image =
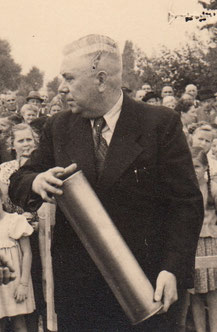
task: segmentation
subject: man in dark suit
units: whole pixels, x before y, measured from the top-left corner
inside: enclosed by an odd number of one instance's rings
[[[132,327],[97,269],[61,211],[57,210],[52,253],[53,257],[55,285],[55,303],[58,316],[59,332],[68,331],[84,332],[171,331],[169,314],[164,314],[177,299],[177,290],[192,287],[195,251],[203,217],[203,206],[192,164],[190,155],[178,114],[170,109],[152,106],[137,102],[122,94],[121,87],[122,76],[121,57],[116,43],[108,37],[96,35],[89,35],[71,44],[65,49],[61,72],[63,78],[62,87],[70,92],[74,100],[74,106],[71,111],[59,113],[48,120],[38,148],[32,155],[29,161],[15,174],[11,176],[10,197],[14,203],[20,205],[26,210],[35,210],[44,201],[52,202],[52,194],[61,195],[62,181],[58,178],[59,174],[64,174],[64,168],[74,162],[74,167],[82,170],[141,266],[155,288],[155,300],[162,300],[164,304],[162,315],[157,315],[140,325]],[[104,123],[103,129],[98,127],[102,119]],[[168,312],[173,312],[173,305]]]

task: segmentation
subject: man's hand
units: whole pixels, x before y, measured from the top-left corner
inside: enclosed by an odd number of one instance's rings
[[[16,278],[14,272],[15,272],[13,268],[5,258],[1,255],[0,256],[0,285],[4,284],[8,284],[8,283]]]
[[[176,279],[175,275],[167,271],[161,271],[158,276],[157,280],[155,293],[154,296],[154,300],[157,301],[162,301],[163,303],[163,307],[159,313],[163,313],[167,312],[170,306],[178,299],[177,288]]]
[[[64,174],[65,170],[64,168],[60,167],[56,167],[54,168],[48,170],[48,171],[38,174],[34,180],[32,184],[32,190],[36,193],[42,197],[42,199],[50,203],[54,203],[54,199],[50,196],[56,195],[62,195],[62,190],[58,188],[61,187],[63,183],[64,182],[57,177],[60,176]]]

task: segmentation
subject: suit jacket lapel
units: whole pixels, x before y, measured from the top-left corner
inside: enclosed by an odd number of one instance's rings
[[[67,127],[65,135],[65,139],[62,145],[63,152],[65,152],[71,163],[76,162],[78,166],[78,168],[82,170],[89,181],[93,186],[96,181],[96,173],[94,155],[94,150],[91,125],[89,120],[81,117],[77,115],[77,118],[71,117],[68,123],[67,122]]]
[[[134,104],[127,96],[124,96],[124,99],[120,116],[116,125],[114,133],[111,142],[109,146],[108,151],[106,158],[103,172],[99,180],[98,185],[99,188],[104,188],[111,187],[114,183],[144,149],[137,141],[141,135],[141,129],[140,124],[138,120]]]

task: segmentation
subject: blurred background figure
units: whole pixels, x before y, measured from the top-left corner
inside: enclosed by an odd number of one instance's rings
[[[190,102],[194,103],[194,97],[188,93],[183,93],[180,99],[186,102]]]
[[[145,91],[146,91],[146,93],[153,91],[151,85],[149,83],[145,83],[143,84],[141,89]]]
[[[14,93],[9,93],[5,95],[5,103],[4,101],[5,110],[9,112],[18,113],[18,109],[16,101],[16,94]]]
[[[40,109],[39,116],[43,116],[48,114],[49,110],[49,106],[48,103],[49,99],[48,94],[46,89],[41,89],[40,91],[40,95],[43,101],[42,102],[40,106]]]
[[[38,91],[30,91],[30,92],[26,99],[27,103],[29,104],[38,105],[36,106],[40,107],[43,101],[43,100],[40,95]]]
[[[0,114],[0,163],[12,160],[13,157],[11,153],[11,150],[8,150],[8,148],[7,139],[11,130],[12,126],[20,123],[23,121],[22,117],[16,113],[7,112],[3,112],[1,113]]]
[[[153,105],[160,105],[161,101],[160,103],[160,99],[159,95],[151,91],[152,92],[147,92],[145,96],[142,99],[142,101],[148,104]]]
[[[205,121],[211,123],[215,123],[215,119],[217,114],[216,112],[215,103],[215,97],[214,92],[208,89],[205,89],[198,92],[198,95],[200,103],[198,110],[198,121]]]
[[[181,99],[180,99],[175,107],[175,111],[176,111],[180,114],[182,123],[183,125],[183,131],[185,134],[188,144],[191,145],[192,143],[191,139],[191,135],[189,133],[189,126],[197,122],[197,111],[193,103],[194,102],[186,102]]]
[[[144,96],[145,98],[146,92],[145,90],[141,90],[141,89],[137,91],[135,96],[135,100],[141,101],[143,98]]]
[[[36,105],[32,104],[24,104],[26,105],[22,105],[24,106],[22,107],[20,112],[22,116],[25,123],[30,124],[33,120],[37,118],[38,112],[38,107]]]
[[[185,93],[186,93],[192,96],[194,100],[196,100],[197,94],[198,93],[196,85],[192,84],[188,84],[185,88]]]
[[[52,116],[55,114],[60,112],[61,110],[62,112],[62,103],[57,101],[52,102],[50,103],[49,114],[47,115]]]
[[[173,86],[166,85],[162,88],[161,93],[162,100],[165,96],[174,96],[174,91],[172,87]]]
[[[177,101],[175,97],[173,96],[165,96],[162,101],[162,105],[166,107],[168,107],[172,109],[176,109],[175,108],[177,104]]]

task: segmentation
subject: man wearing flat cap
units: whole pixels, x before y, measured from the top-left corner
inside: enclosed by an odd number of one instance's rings
[[[41,97],[39,92],[37,91],[30,91],[29,95],[27,96],[26,100],[28,104],[34,104],[32,105],[40,106],[42,104],[43,100]]]
[[[99,35],[89,35],[72,43],[65,48],[61,71],[63,79],[61,89],[65,89],[73,96],[74,104],[72,110],[59,113],[47,121],[38,149],[33,152],[29,161],[15,174],[11,176],[10,195],[13,202],[28,211],[36,210],[43,201],[52,202],[52,194],[61,195],[62,180],[58,178],[59,174],[64,174],[64,168],[74,162],[74,168],[82,170],[143,270],[155,288],[154,300],[164,302],[162,314],[156,315],[137,326],[131,325],[111,291],[64,215],[58,207],[57,211],[52,253],[53,257],[55,288],[55,303],[58,316],[58,332],[85,332],[172,331],[172,326],[178,293],[185,289],[193,286],[194,257],[203,217],[203,205],[193,168],[190,154],[178,114],[170,109],[145,104],[134,100],[122,93],[122,62],[117,43],[108,37]]]

